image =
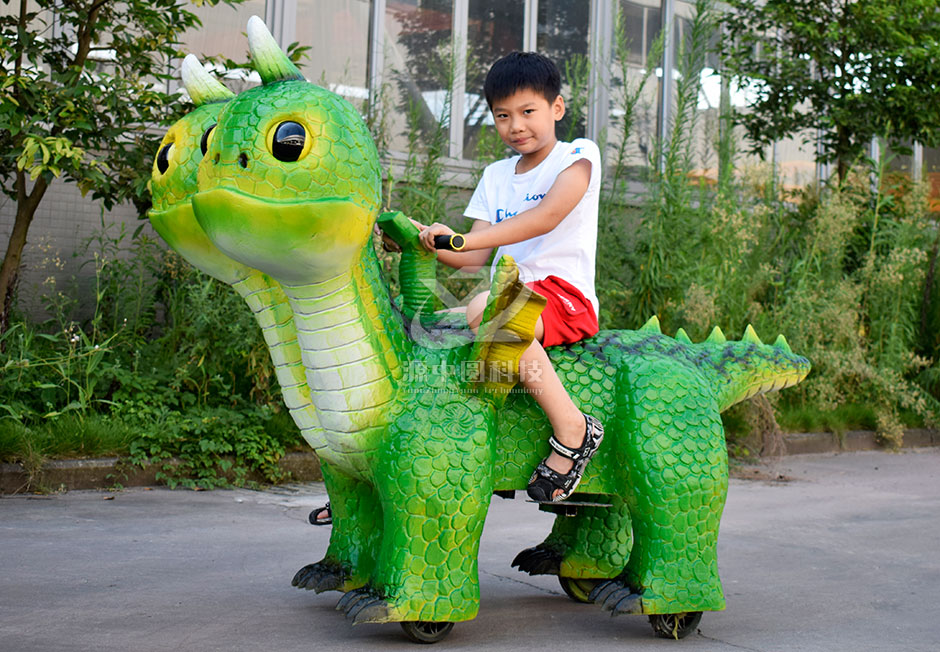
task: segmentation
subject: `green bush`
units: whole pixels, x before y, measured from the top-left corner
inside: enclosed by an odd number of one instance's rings
[[[146,236],[129,234],[122,226],[103,227],[79,254],[94,266],[94,302],[90,318],[78,320],[79,305],[50,283],[43,291],[50,318],[38,325],[19,317],[0,340],[5,357],[0,372],[0,462],[19,462],[35,470],[45,458],[121,455],[138,464],[161,463],[160,478],[170,483],[209,486],[246,483],[251,472],[269,483],[284,479],[276,463],[286,451],[303,443],[283,407],[269,356],[260,331],[244,301],[228,287],[200,273]]]

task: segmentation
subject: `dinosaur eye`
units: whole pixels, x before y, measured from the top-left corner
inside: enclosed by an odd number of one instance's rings
[[[157,156],[156,162],[158,169],[161,174],[165,174],[169,166],[169,153],[172,147],[172,143],[168,143],[161,148]]]
[[[207,151],[209,139],[211,133],[217,125],[213,124],[204,132],[201,138],[200,143],[200,148],[203,155],[205,155]]]
[[[300,124],[292,121],[286,121],[278,125],[274,135],[272,145],[272,153],[276,159],[285,162],[290,162],[298,160],[303,151],[306,138],[305,128]]]

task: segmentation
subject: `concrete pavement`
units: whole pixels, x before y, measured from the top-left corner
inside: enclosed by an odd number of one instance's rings
[[[726,612],[704,614],[698,633],[678,642],[655,639],[644,616],[609,617],[595,606],[574,603],[563,594],[554,577],[527,577],[508,566],[516,552],[542,540],[552,521],[520,498],[510,501],[494,498],[481,545],[481,613],[474,621],[458,624],[438,650],[567,650],[826,651],[934,651],[940,649],[940,448],[924,448],[896,454],[875,452],[789,456],[753,476],[763,478],[785,477],[788,481],[732,480],[719,540],[719,562],[728,604]],[[395,624],[351,627],[334,608],[339,593],[315,594],[291,588],[289,581],[298,568],[323,556],[330,530],[306,524],[307,513],[326,499],[321,485],[312,483],[257,493],[245,490],[204,492],[133,489],[111,494],[86,491],[43,497],[17,496],[0,499],[0,650],[7,652],[221,650],[325,651],[414,649]]]

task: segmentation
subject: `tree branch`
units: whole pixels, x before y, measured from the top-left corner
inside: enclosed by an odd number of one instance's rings
[[[17,169],[16,174],[16,181],[17,203],[21,204],[26,201],[27,196],[26,192],[25,171]]]
[[[25,49],[24,45],[18,35],[17,42],[17,55],[15,61],[14,73],[17,78],[21,75],[23,58]],[[20,6],[18,26],[20,35],[25,33],[27,8],[27,0],[21,0]],[[14,86],[14,98],[19,99],[19,86]]]
[[[73,64],[76,69],[76,73],[73,83],[75,85],[80,78],[81,73],[91,48],[92,37],[94,33],[94,25],[97,20],[98,14],[102,8],[113,0],[98,0],[89,9],[88,17],[80,29],[77,38],[77,49]]]

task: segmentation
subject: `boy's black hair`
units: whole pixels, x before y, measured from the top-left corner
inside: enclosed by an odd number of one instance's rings
[[[538,53],[514,51],[496,61],[487,73],[484,83],[484,96],[491,110],[495,101],[505,99],[521,89],[528,89],[542,94],[550,104],[560,95],[561,85],[560,72],[554,63],[548,58]]]

